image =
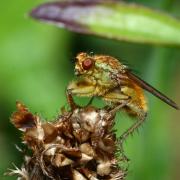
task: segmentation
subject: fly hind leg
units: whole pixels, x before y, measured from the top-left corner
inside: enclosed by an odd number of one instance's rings
[[[138,118],[138,120],[136,120],[136,122],[123,133],[120,137],[120,141],[121,145],[124,141],[125,140],[126,140],[128,136],[133,134],[144,122],[146,118],[147,114],[147,112],[141,108],[137,106],[132,102],[131,101],[128,105],[127,103],[127,107],[128,107],[130,111],[128,111],[129,114],[134,116]]]
[[[146,118],[147,114],[146,112],[145,112],[141,109],[142,110],[138,109],[137,108],[136,114],[137,112],[136,116],[138,116],[138,120],[136,120],[136,122],[131,126],[120,136],[119,141],[119,146],[121,150],[123,157],[127,162],[128,160],[128,158],[124,155],[124,151],[123,146],[125,140],[137,130],[138,130],[138,128],[142,125]],[[131,100],[126,106],[128,107],[131,106],[131,102],[132,104]],[[135,113],[134,111],[133,113]]]
[[[135,99],[133,99],[129,96],[123,93],[118,89],[116,89],[112,91],[105,94],[106,95],[102,98],[106,101],[112,102],[113,103],[117,105],[110,111],[114,113],[120,110],[121,109],[126,110],[129,115],[134,115],[132,116],[138,117],[138,120],[129,128],[121,135],[119,141],[120,149],[124,158],[127,160],[126,156],[124,155],[123,146],[124,141],[126,140],[129,135],[134,133],[134,131],[138,129],[143,123],[146,117],[146,108],[140,107],[139,103],[140,102]]]

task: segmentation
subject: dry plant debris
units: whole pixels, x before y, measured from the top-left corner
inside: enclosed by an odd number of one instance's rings
[[[46,179],[63,180],[120,180],[125,178],[127,172],[127,168],[122,168],[120,164],[127,163],[122,157],[120,152],[118,149],[117,140],[113,130],[115,114],[104,108],[99,109],[92,106],[82,107],[78,107],[69,111],[64,111],[54,122],[43,122],[40,116],[32,114],[27,108],[26,106],[19,102],[16,103],[17,111],[12,114],[11,121],[17,129],[21,130],[23,135],[22,140],[32,152],[24,155],[24,162],[21,168],[19,169],[15,166],[15,170],[11,170],[6,174],[11,175],[17,175],[19,180],[42,180]],[[118,153],[121,156],[117,156]]]

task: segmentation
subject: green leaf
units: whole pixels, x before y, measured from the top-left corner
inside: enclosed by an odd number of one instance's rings
[[[96,0],[91,1],[88,0],[84,1],[76,1],[56,2],[46,3],[41,5],[33,10],[30,14],[33,18],[51,23],[60,27],[66,28],[70,30],[75,32],[94,35],[112,39],[130,41],[128,42],[149,43],[153,44],[176,45],[180,45],[180,21],[168,15],[142,6],[114,1],[102,1]]]

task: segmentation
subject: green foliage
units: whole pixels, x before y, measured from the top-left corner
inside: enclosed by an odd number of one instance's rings
[[[32,17],[44,21],[55,24],[55,25],[64,27],[73,31],[81,33],[90,34],[103,37],[108,38],[119,40],[124,40],[130,42],[137,42],[144,43],[159,44],[180,45],[180,21],[170,16],[160,12],[138,5],[127,3],[122,3],[115,1],[91,1],[87,0],[79,2],[70,1],[55,2],[44,4],[36,8],[30,13]]]

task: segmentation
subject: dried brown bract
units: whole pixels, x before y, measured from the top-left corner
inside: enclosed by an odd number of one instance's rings
[[[114,125],[114,120],[115,114],[108,110],[104,109],[100,109],[90,106],[82,108],[78,107],[73,110],[65,112],[61,115],[53,122],[43,122],[39,116],[33,114],[22,104],[18,102],[17,105],[17,112],[13,113],[11,120],[15,127],[23,131],[23,141],[32,151],[32,155],[25,155],[24,165],[19,170],[15,165],[15,170],[11,170],[10,175],[18,175],[19,179],[34,180],[54,179],[57,180],[63,179],[70,180],[96,180],[100,179],[107,180],[123,180],[126,174],[126,169],[122,169],[119,165],[119,163],[127,163],[122,160],[119,162],[120,158],[116,157],[117,150],[116,137],[112,129]]]
[[[33,127],[34,127],[37,121],[37,117],[30,112],[28,111],[27,107],[23,104],[19,102],[16,102],[16,104],[17,112],[14,112],[12,115],[11,121],[14,125],[17,128],[23,130]]]

